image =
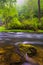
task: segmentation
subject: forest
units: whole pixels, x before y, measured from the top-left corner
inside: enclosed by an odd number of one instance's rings
[[[0,0],[0,31],[7,30],[14,30],[12,31],[17,30],[28,30],[37,31],[41,31],[39,30],[43,31],[43,0]]]

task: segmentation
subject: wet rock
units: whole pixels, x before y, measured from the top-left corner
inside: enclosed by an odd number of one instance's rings
[[[31,47],[27,50],[29,50],[27,53],[28,56],[32,57],[37,55],[37,49],[33,47]]]

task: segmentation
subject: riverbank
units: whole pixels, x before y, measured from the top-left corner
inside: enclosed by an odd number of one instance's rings
[[[31,30],[25,30],[15,29],[9,30],[5,29],[5,27],[4,26],[0,26],[0,32],[29,32],[36,33],[34,32],[39,33],[43,33],[43,30],[35,30],[37,31]]]

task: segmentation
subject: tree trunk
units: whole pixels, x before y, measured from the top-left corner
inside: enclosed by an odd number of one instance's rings
[[[38,0],[38,13],[39,23],[40,21],[40,0]]]

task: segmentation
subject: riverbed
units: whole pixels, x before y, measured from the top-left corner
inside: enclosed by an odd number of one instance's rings
[[[43,65],[43,62],[42,62],[43,61],[43,34],[42,33],[23,33],[23,32],[20,33],[20,32],[14,33],[14,32],[8,32],[7,34],[6,32],[2,32],[2,33],[0,33],[0,47],[3,46],[5,44],[6,45],[12,44],[12,45],[18,45],[18,44],[31,44],[37,47],[39,50],[38,51],[39,53],[38,53],[39,55],[38,55],[38,58],[36,57],[32,59],[35,59],[35,61],[38,60],[38,62],[37,63],[39,62],[39,65]],[[28,63],[28,62],[24,62],[22,65],[33,65],[34,64]],[[36,65],[38,65],[38,64],[36,64]],[[38,59],[38,58],[40,58]],[[40,60],[39,59],[40,59]],[[17,64],[18,65],[18,64]],[[35,64],[34,65],[35,65]]]

